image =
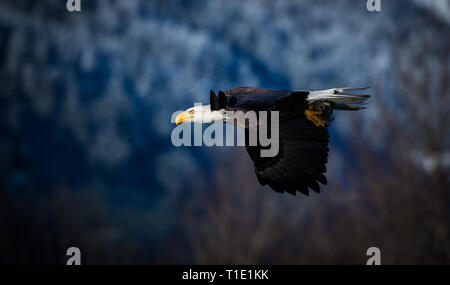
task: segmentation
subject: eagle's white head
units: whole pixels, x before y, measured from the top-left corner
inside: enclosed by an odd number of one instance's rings
[[[183,112],[178,115],[177,116],[175,121],[177,125],[183,122],[206,123],[213,123],[219,121],[223,121],[225,118],[225,111],[223,110],[211,111],[210,105],[201,105],[195,106],[190,108]]]

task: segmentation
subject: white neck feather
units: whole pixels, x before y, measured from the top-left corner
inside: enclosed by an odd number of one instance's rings
[[[211,111],[210,106],[211,105],[207,105],[205,109],[207,110],[203,115],[203,121],[205,121],[205,123],[212,123],[224,121],[225,117],[225,111],[223,110],[217,110]]]

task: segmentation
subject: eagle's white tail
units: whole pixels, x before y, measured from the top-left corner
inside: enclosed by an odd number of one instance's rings
[[[339,110],[356,110],[365,109],[366,101],[371,95],[363,94],[352,93],[352,91],[359,91],[364,90],[370,87],[346,87],[344,88],[336,88],[324,90],[310,91],[307,100],[309,104],[314,103],[318,101],[330,101],[334,103],[332,108]]]

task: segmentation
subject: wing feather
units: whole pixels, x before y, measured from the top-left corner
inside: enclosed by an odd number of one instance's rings
[[[254,163],[256,173],[258,177],[258,181],[263,185],[267,184],[273,189],[278,192],[287,192],[294,195],[297,191],[305,195],[309,195],[309,189],[319,193],[320,189],[318,182],[325,185],[327,181],[324,175],[328,158],[329,147],[328,149],[329,135],[326,128],[316,127],[313,123],[306,119],[303,111],[306,109],[307,104],[305,96],[292,95],[279,98],[271,109],[280,111],[280,150],[277,156],[270,158],[264,158],[260,157],[260,150],[264,148],[257,146],[247,146],[247,149]]]
[[[226,99],[226,110],[261,111],[279,111],[279,128],[280,149],[277,156],[269,158],[261,157],[261,151],[265,147],[257,146],[245,146],[254,164],[255,171],[258,181],[262,185],[269,185],[274,191],[282,193],[287,192],[295,196],[297,191],[305,195],[309,195],[309,189],[320,193],[319,183],[326,185],[327,181],[325,176],[328,151],[329,134],[326,128],[317,127],[307,119],[304,113],[308,105],[307,99],[310,91],[282,91],[248,87],[238,87],[224,92]],[[222,103],[219,95],[219,105],[223,105],[223,100]],[[358,102],[361,98],[351,98]],[[247,137],[250,131],[246,129]]]

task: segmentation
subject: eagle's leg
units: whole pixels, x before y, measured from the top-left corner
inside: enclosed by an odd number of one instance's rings
[[[322,115],[322,111],[318,111],[314,110],[314,107],[312,103],[311,105],[309,105],[307,110],[305,110],[305,114],[307,119],[316,125],[316,127],[324,127],[326,126],[325,123],[318,115]]]
[[[305,110],[305,114],[308,120],[309,120],[314,123],[317,127],[326,127],[334,120],[333,113],[333,109],[330,103],[328,102],[318,101],[314,103],[309,105],[307,110]]]

